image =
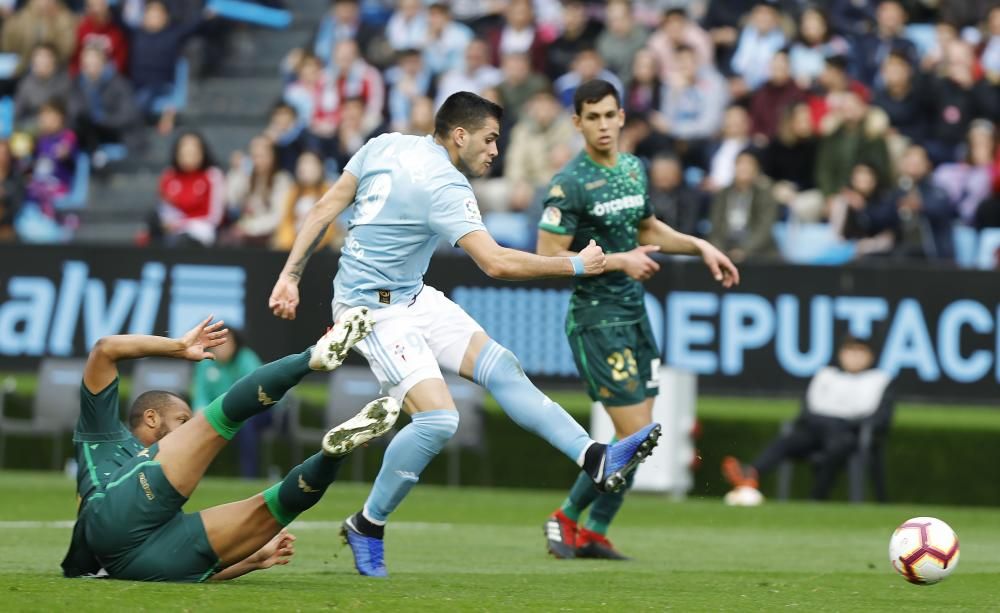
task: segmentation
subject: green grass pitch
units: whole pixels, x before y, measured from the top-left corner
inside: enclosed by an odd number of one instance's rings
[[[632,495],[610,534],[621,549],[635,557],[633,562],[555,561],[544,554],[541,523],[562,496],[557,492],[417,487],[387,529],[388,580],[363,579],[354,573],[349,552],[341,546],[336,530],[340,520],[359,506],[367,492],[366,485],[335,482],[322,502],[290,526],[300,539],[291,565],[256,573],[227,584],[175,585],[60,578],[57,570],[68,541],[75,502],[71,480],[57,474],[0,472],[0,611],[227,610],[410,610],[553,611],[557,610],[820,611],[1000,610],[1000,526],[996,509],[792,503],[776,503],[753,509],[726,508],[716,498],[675,503],[656,495]],[[935,515],[950,523],[960,535],[962,554],[957,572],[941,584],[922,588],[908,584],[890,569],[886,554],[890,533],[899,522],[916,515]],[[197,509],[250,495],[266,484],[209,478],[197,491],[188,508]]]

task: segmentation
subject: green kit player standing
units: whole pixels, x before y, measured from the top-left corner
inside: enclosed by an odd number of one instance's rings
[[[120,335],[101,338],[88,356],[81,385],[81,411],[74,434],[78,463],[77,489],[80,504],[70,546],[61,568],[66,577],[99,576],[130,580],[194,582],[231,579],[256,570],[287,563],[294,552],[295,537],[284,529],[296,516],[318,502],[334,478],[344,455],[389,429],[398,415],[399,405],[389,397],[370,402],[358,415],[327,433],[322,442],[323,450],[291,470],[285,479],[253,497],[187,514],[181,509],[202,478],[209,464],[246,420],[276,404],[287,391],[313,370],[329,371],[339,366],[351,347],[371,331],[374,322],[366,307],[348,310],[314,347],[265,365],[236,382],[228,391],[195,415],[183,399],[166,391],[146,392],[135,399],[129,412],[128,428],[118,419],[118,361],[155,355],[195,361],[214,358],[207,349],[224,343],[228,332],[208,318],[179,339],[141,335]]]
[[[616,88],[604,80],[592,80],[580,86],[574,96],[574,123],[585,139],[585,148],[551,181],[539,227],[538,254],[570,256],[594,239],[607,254],[606,272],[598,276],[575,280],[566,329],[574,359],[592,399],[603,403],[614,424],[617,438],[623,438],[651,423],[653,400],[658,390],[659,354],[645,310],[643,282],[660,268],[648,255],[652,252],[700,255],[716,280],[728,289],[739,282],[739,273],[727,256],[706,241],[680,233],[655,218],[649,203],[644,167],[636,156],[618,152],[618,137],[625,120]],[[549,552],[558,558],[591,558],[624,559],[606,537],[608,526],[623,503],[624,492],[600,494],[586,475],[580,475],[562,506],[549,517],[544,527]],[[590,506],[590,514],[583,526],[578,525],[580,515]]]

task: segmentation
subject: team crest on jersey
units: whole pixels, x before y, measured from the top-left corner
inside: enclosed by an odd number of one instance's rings
[[[631,169],[628,174],[629,174],[629,178],[634,182],[639,182],[639,175],[637,170],[635,169]]]
[[[465,217],[467,221],[480,222],[482,221],[481,215],[476,198],[468,198],[464,200]]]
[[[561,211],[558,207],[550,206],[544,210],[542,218],[542,223],[552,226],[559,226],[561,222]]]
[[[553,184],[549,191],[549,197],[554,198],[566,198],[563,188],[558,184]]]

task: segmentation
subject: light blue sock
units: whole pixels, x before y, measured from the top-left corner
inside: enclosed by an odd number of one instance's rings
[[[520,426],[544,439],[580,466],[583,466],[584,453],[593,441],[582,427],[565,410],[542,393],[527,377],[513,353],[501,345],[491,340],[481,351],[475,363],[473,379],[491,393],[505,412]]]
[[[380,470],[363,510],[364,517],[375,524],[382,524],[419,480],[419,476],[427,465],[443,448],[456,431],[459,423],[459,413],[454,410],[435,410],[413,414],[411,423],[399,431],[387,447]]]

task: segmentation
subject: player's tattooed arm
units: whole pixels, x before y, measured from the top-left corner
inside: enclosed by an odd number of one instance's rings
[[[285,274],[296,281],[300,280],[308,261],[318,248],[327,232],[330,225],[328,222],[322,228],[309,245],[307,246],[305,251],[299,259],[294,262],[290,262]]]

